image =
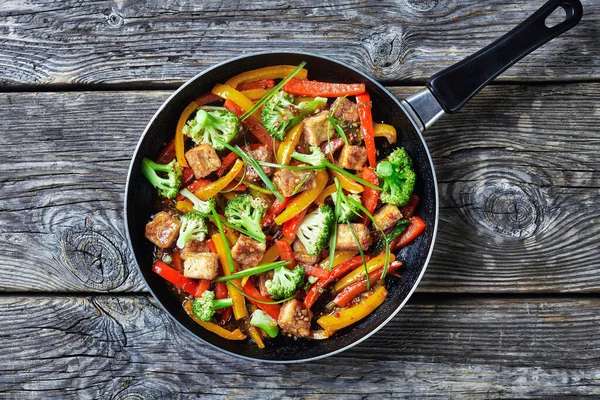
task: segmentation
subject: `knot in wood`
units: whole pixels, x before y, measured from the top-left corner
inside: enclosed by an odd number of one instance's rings
[[[405,0],[407,6],[417,11],[423,12],[428,11],[432,9],[437,6],[438,2],[438,0]]]
[[[124,18],[119,14],[113,11],[108,15],[107,20],[108,25],[112,27],[119,27],[123,25],[124,23]]]
[[[65,264],[71,271],[85,286],[95,290],[112,290],[123,284],[126,279],[127,271],[123,255],[119,251],[117,247],[107,238],[98,232],[87,227],[82,231],[70,231],[65,233],[62,239],[61,256]]]
[[[384,78],[392,73],[399,65],[402,52],[402,30],[400,26],[390,26],[384,27],[382,31],[374,33],[365,39],[364,43],[368,52],[373,65],[373,69],[378,72],[379,78]],[[383,71],[384,67],[387,70]]]

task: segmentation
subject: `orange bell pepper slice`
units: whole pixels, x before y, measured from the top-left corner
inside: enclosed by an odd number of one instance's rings
[[[232,309],[233,307],[234,318],[238,320],[247,316],[247,312],[245,304],[245,299],[241,292],[228,286],[228,290],[229,296],[232,300],[233,304]],[[224,241],[219,233],[215,233],[211,238],[217,250],[222,269],[224,276],[229,276],[231,273],[228,267],[228,259],[226,253]],[[238,279],[229,281],[239,289],[242,290],[241,281]],[[234,260],[234,271],[239,270],[239,265]]]
[[[254,89],[250,89],[241,91],[240,93],[247,97],[250,100],[255,101],[259,100],[266,95],[269,91],[269,89],[256,88]]]
[[[265,345],[263,340],[258,331],[257,328],[251,325],[248,325],[247,329],[250,336],[255,342],[260,349],[264,349]]]
[[[336,171],[330,169],[330,171],[334,177],[337,177],[342,187],[346,190],[351,193],[361,193],[364,191],[364,187],[360,184],[344,175],[343,175]]]
[[[381,285],[374,293],[353,307],[347,308],[333,314],[320,317],[317,322],[321,327],[327,331],[331,332],[339,330],[359,321],[367,316],[383,303],[388,294],[387,290]]]
[[[284,211],[273,220],[276,224],[280,225],[289,220],[310,206],[324,189],[328,179],[328,173],[324,170],[316,172],[316,186],[313,188],[305,191],[296,196],[288,205]]]
[[[193,314],[192,310],[192,306],[190,301],[186,301],[184,304],[184,309],[187,313],[194,321],[207,330],[216,334],[219,336],[229,340],[245,340],[247,336],[242,333],[240,329],[236,329],[233,331],[229,331],[215,323],[202,321]]]
[[[175,136],[175,149],[177,161],[181,167],[189,167],[185,158],[185,138],[183,133],[183,129],[188,120],[193,113],[199,108],[199,104],[195,101],[191,101],[186,107],[181,114],[177,124]]]
[[[239,84],[250,82],[267,79],[283,79],[293,72],[297,66],[289,65],[278,65],[274,66],[271,66],[244,72],[231,78],[224,84],[233,88],[237,88]],[[302,69],[294,76],[299,79],[306,79],[308,72],[306,69]]]
[[[373,132],[375,137],[385,137],[390,144],[396,143],[397,139],[397,133],[395,128],[391,125],[379,123],[373,123]]]
[[[194,193],[199,199],[205,201],[213,197],[226,187],[230,183],[231,183],[240,172],[244,166],[244,162],[238,159],[235,163],[232,168],[227,174],[215,181],[201,188]]]
[[[284,165],[288,165],[291,161],[291,157],[298,143],[303,132],[303,124],[304,123],[300,122],[288,130],[284,139],[281,143],[277,151],[277,159],[280,164]]]
[[[254,105],[254,103],[240,92],[232,87],[227,85],[217,84],[212,88],[212,93],[217,95],[225,100],[230,100],[241,108],[245,112],[251,109]],[[256,110],[252,115],[259,121],[263,120],[262,119],[261,110]]]
[[[334,286],[334,290],[338,292],[345,287],[354,282],[364,277],[365,277],[365,265],[361,265],[340,279]],[[384,265],[385,261],[385,253],[381,253],[381,254],[373,258],[367,262],[366,267],[369,273],[373,272]],[[390,253],[390,258],[389,263],[395,261],[395,255]]]
[[[317,205],[322,206],[325,202],[325,201],[329,196],[337,191],[337,188],[335,184],[330,184],[332,185],[327,186],[323,191],[317,198],[315,202]]]

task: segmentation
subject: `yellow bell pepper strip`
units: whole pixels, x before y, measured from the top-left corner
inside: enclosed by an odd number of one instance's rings
[[[189,316],[197,323],[207,330],[216,334],[219,336],[229,340],[245,340],[247,336],[241,332],[241,330],[236,328],[234,331],[230,331],[222,327],[217,324],[210,322],[205,322],[201,320],[194,315],[192,311],[192,305],[190,301],[186,301],[184,304],[184,309]]]
[[[322,206],[325,202],[325,201],[331,194],[336,192],[337,190],[336,185],[334,184],[330,184],[332,185],[327,186],[323,191],[317,198],[315,201],[316,205]]]
[[[323,190],[328,180],[328,174],[325,170],[317,171],[315,178],[316,182],[316,186],[303,192],[298,195],[291,201],[283,212],[274,219],[274,222],[279,225],[293,218],[302,211],[309,207]]]
[[[339,173],[339,172],[332,170],[330,171],[334,177],[338,178],[343,189],[351,193],[361,193],[364,191],[364,187],[360,184],[358,182],[354,181],[346,176]]]
[[[254,105],[254,103],[240,92],[233,88],[227,85],[217,84],[213,87],[212,92],[225,100],[230,100],[243,110],[245,112],[251,109]],[[259,109],[252,114],[258,121],[262,121],[262,115]]]
[[[176,157],[177,161],[181,167],[189,167],[185,158],[185,138],[183,133],[183,129],[188,120],[191,116],[199,107],[198,103],[196,101],[192,101],[186,107],[181,114],[176,127],[175,140],[175,145]]]
[[[299,141],[303,131],[303,124],[304,123],[300,122],[288,130],[284,139],[281,143],[277,151],[277,162],[283,165],[288,165],[291,160],[291,156],[294,152],[295,148]]]
[[[294,99],[294,104],[298,104],[305,101],[309,102],[315,100],[315,97],[303,96],[295,96]]]
[[[250,100],[254,101],[259,100],[266,95],[269,91],[268,89],[256,88],[254,89],[250,89],[241,91],[240,93],[247,97]]]
[[[260,261],[258,265],[268,264],[276,261],[279,257],[280,256],[278,247],[274,244],[264,253],[264,254]]]
[[[359,321],[367,316],[383,303],[389,292],[382,286],[381,286],[368,297],[353,307],[347,308],[333,314],[320,317],[317,322],[322,328],[330,333],[339,330]]]
[[[245,305],[245,298],[240,292],[228,286],[228,290],[229,296],[232,300],[233,304],[233,311],[235,319],[238,320],[247,316],[247,311]],[[217,250],[217,251],[224,275],[228,277],[231,273],[228,267],[228,258],[226,254],[225,244],[220,234],[216,232],[211,238]],[[239,279],[237,279],[230,282],[238,288],[242,287]],[[239,269],[238,263],[234,261],[234,271]]]
[[[238,159],[232,168],[227,174],[215,181],[201,188],[194,193],[199,199],[205,201],[215,196],[222,190],[230,183],[231,183],[238,174],[243,169],[244,165],[243,161]]]
[[[355,256],[358,252],[359,251],[351,250],[337,250],[339,251],[335,251],[334,256],[332,267],[334,267],[350,259]],[[323,260],[319,265],[323,268],[327,268],[329,263],[328,259]]]
[[[193,205],[190,201],[186,199],[186,200],[177,201],[175,206],[180,212],[184,213],[188,213],[193,211]]]
[[[255,342],[260,349],[264,349],[265,345],[263,340],[259,333],[257,328],[253,326],[249,325],[247,327],[248,333],[250,336]]]
[[[376,123],[373,123],[373,129],[375,137],[385,137],[390,144],[396,143],[397,139],[397,134],[396,130],[392,125]]]
[[[231,201],[236,197],[239,195],[236,193],[231,192],[227,192],[225,193],[221,193],[219,194],[226,198],[228,200],[226,201]]]
[[[365,269],[369,272],[370,273],[380,268],[384,265],[386,256],[384,252],[368,261],[365,268],[364,265],[360,266],[343,277],[334,285],[334,290],[338,292],[345,287],[361,278],[365,277]],[[395,255],[390,253],[390,263],[395,260]]]
[[[239,84],[250,82],[266,79],[282,79],[286,77],[295,70],[296,66],[292,65],[278,65],[274,66],[271,66],[244,72],[231,78],[224,84],[233,88],[237,88]],[[294,76],[299,79],[306,79],[308,72],[306,69],[302,69]]]

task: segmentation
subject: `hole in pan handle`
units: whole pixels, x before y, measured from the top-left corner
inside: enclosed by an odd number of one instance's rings
[[[453,113],[458,111],[462,106],[491,81],[515,63],[542,45],[577,25],[584,13],[580,0],[550,0],[523,22],[506,34],[486,47],[461,61],[439,72],[429,79],[427,86],[446,113]],[[566,13],[565,19],[561,22],[550,27],[546,27],[546,20],[560,6]]]

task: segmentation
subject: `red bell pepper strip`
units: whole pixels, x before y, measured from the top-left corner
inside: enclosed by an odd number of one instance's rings
[[[204,179],[199,179],[194,181],[190,184],[185,187],[193,193],[205,186],[206,186],[211,183],[211,181]],[[176,196],[176,200],[180,201],[185,199],[187,198],[180,193]]]
[[[289,196],[282,201],[275,199],[271,206],[267,211],[261,221],[261,226],[266,227],[270,226],[273,222],[274,218],[278,215],[284,210],[291,199]]]
[[[326,280],[330,277],[331,272],[317,265],[313,265],[315,266],[304,266],[306,275],[316,277],[322,280]]]
[[[307,212],[308,207],[301,211],[301,212],[291,219],[285,222],[284,222],[282,230],[282,235],[287,238],[291,240],[295,240],[297,231]]]
[[[338,265],[331,270],[328,278],[324,280],[321,279],[311,286],[307,293],[303,304],[308,308],[311,308],[317,300],[320,295],[331,282],[345,275],[359,266],[363,263],[361,256],[355,256]],[[365,255],[366,261],[369,261],[371,257],[370,255]]]
[[[413,216],[410,220],[410,224],[405,232],[397,238],[393,240],[390,244],[390,250],[395,251],[405,246],[411,242],[422,233],[426,226],[425,222],[421,218],[417,216]]]
[[[403,218],[411,218],[414,214],[420,202],[420,200],[419,196],[413,193],[410,198],[409,201],[406,205],[399,208],[403,216]]]
[[[366,92],[356,97],[361,126],[361,129],[367,152],[369,164],[371,168],[375,168],[376,164],[376,151],[374,139],[373,123],[371,109],[372,106],[369,94]]]
[[[228,292],[227,287],[225,282],[215,282],[215,299],[223,299],[228,298]],[[231,317],[232,311],[232,307],[228,307],[214,311],[220,316],[219,321],[219,325],[224,325]],[[214,247],[214,242],[213,245]]]
[[[162,164],[166,164],[172,161],[175,157],[175,139],[172,139],[163,149],[159,155],[156,160],[157,163]]]
[[[173,257],[172,255],[173,261],[173,266],[178,272],[183,273],[183,267],[179,249],[175,249],[173,252]]]
[[[192,168],[187,167],[183,169],[182,178],[182,185],[186,187],[190,184],[192,183],[195,178]]]
[[[212,252],[216,254],[218,253],[217,250],[216,246],[212,240],[213,239],[209,239],[207,242],[208,246],[210,247],[211,251]],[[226,290],[226,287],[225,288]]]
[[[221,177],[227,172],[231,169],[235,162],[239,157],[238,155],[232,152],[225,156],[221,162],[221,167],[215,172],[218,177]]]
[[[353,95],[357,95],[365,92],[366,88],[364,84],[347,84],[313,81],[293,78],[286,83],[283,89],[286,92],[294,95],[316,97],[316,96],[325,97],[340,97],[345,95],[349,96]]]
[[[274,79],[261,79],[263,80],[259,80],[251,82],[242,83],[238,85],[236,89],[239,91],[249,90],[254,89],[267,89],[275,87],[275,83]]]
[[[221,100],[222,100],[222,98],[210,92],[197,96],[195,99],[195,101],[199,107]]]
[[[369,213],[373,214],[378,202],[379,196],[379,191],[373,189],[365,185],[362,194],[362,205]],[[369,167],[365,167],[362,172],[362,178],[367,181],[375,185],[379,185],[377,174]],[[370,218],[366,215],[364,215],[363,220],[363,224],[368,224]]]
[[[279,252],[280,260],[284,261],[288,261],[291,263],[285,266],[289,269],[294,269],[297,263],[296,262],[293,251],[290,245],[287,241],[283,240],[276,240],[275,243],[277,247]]]
[[[249,116],[247,119],[241,122],[242,126],[250,131],[251,134],[262,144],[267,146],[269,151],[273,153],[273,148],[274,146],[273,141],[273,137],[269,135],[269,134],[263,126],[261,122],[254,118],[254,116]],[[245,113],[244,110],[232,101],[230,100],[225,100],[224,106],[226,109],[240,117]]]
[[[279,316],[281,306],[278,304],[267,304],[248,299],[250,302],[262,310],[274,319],[277,320]],[[258,289],[249,281],[243,286],[244,292],[249,296],[255,299],[266,302],[271,302],[274,300],[272,298],[262,295]]]
[[[210,289],[210,287],[211,281],[207,279],[201,279],[198,283],[195,294],[196,299],[197,298],[202,297],[203,293],[208,290]]]
[[[153,265],[152,270],[160,276],[177,287],[183,290],[192,295],[196,295],[197,283],[193,280],[186,277],[175,269],[161,261],[157,260]]]
[[[336,296],[333,301],[337,306],[342,307],[346,306],[349,302],[362,293],[367,290],[367,280],[364,278],[347,286],[341,291]],[[381,278],[383,271],[383,267],[374,271],[369,274],[370,282],[374,282]],[[399,261],[394,261],[389,265],[388,269],[388,273],[396,272],[403,264]]]

